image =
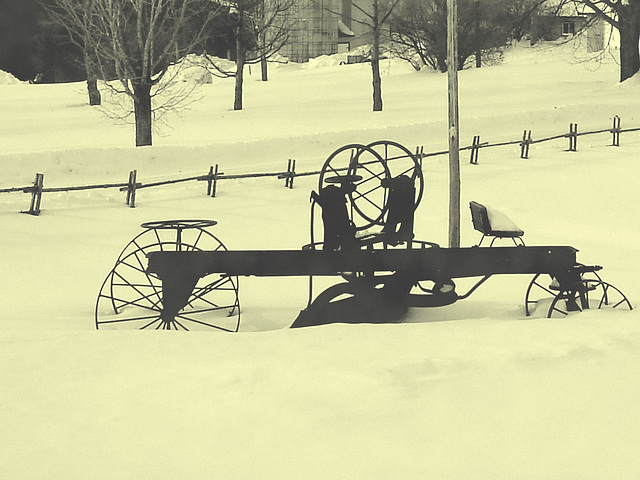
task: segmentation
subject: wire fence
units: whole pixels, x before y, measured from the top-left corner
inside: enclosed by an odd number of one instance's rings
[[[196,176],[144,183],[137,181],[137,170],[131,170],[127,182],[61,187],[44,187],[44,174],[36,173],[33,184],[22,187],[12,187],[0,189],[0,193],[25,193],[31,195],[29,209],[21,212],[36,216],[41,213],[42,198],[44,193],[81,191],[88,190],[117,188],[126,194],[125,204],[132,208],[135,206],[137,192],[142,189],[195,181],[207,182],[207,196],[215,197],[217,193],[218,182],[225,180],[232,180],[249,178],[272,177],[283,180],[285,188],[293,188],[294,178],[321,174],[321,170],[301,172],[296,172],[296,159],[289,159],[286,170],[271,172],[239,174],[225,174],[220,171],[218,164],[210,167],[208,173]],[[521,139],[495,143],[481,142],[479,134],[474,137],[470,146],[460,147],[460,151],[470,151],[469,163],[477,165],[479,161],[479,153],[481,149],[516,145],[520,145],[520,158],[529,158],[530,145],[566,138],[569,142],[568,151],[577,151],[579,137],[583,136],[607,133],[612,134],[612,146],[620,146],[620,137],[621,133],[640,131],[640,127],[626,129],[622,129],[620,117],[614,116],[612,127],[598,130],[579,132],[577,124],[571,123],[568,132],[556,135],[534,139],[531,130],[525,130]],[[449,151],[445,150],[432,152],[424,152],[424,147],[420,147],[415,151],[420,163],[425,158],[448,155]]]

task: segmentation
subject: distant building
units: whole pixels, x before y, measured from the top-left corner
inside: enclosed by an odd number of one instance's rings
[[[578,34],[586,35],[587,43],[587,50],[590,52],[595,52],[603,50],[605,45],[605,26],[604,21],[593,14],[577,14],[575,15],[536,15],[532,18],[531,33],[531,43],[532,45],[540,41],[554,41],[564,38],[568,38]]]
[[[353,3],[367,0],[297,0],[290,14],[293,18],[295,23],[288,43],[280,52],[294,62],[306,62],[310,59],[323,55],[328,55],[347,52],[358,46],[369,43],[367,27],[356,21],[363,14],[357,9],[353,7]]]

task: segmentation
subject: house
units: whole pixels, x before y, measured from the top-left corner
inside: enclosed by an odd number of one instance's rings
[[[605,22],[594,14],[582,13],[568,15],[546,15],[542,14],[533,16],[531,26],[531,43],[532,45],[540,41],[554,41],[564,38],[569,38],[575,35],[582,34],[586,36],[587,44],[587,51],[592,52],[597,52],[603,50],[605,45]]]

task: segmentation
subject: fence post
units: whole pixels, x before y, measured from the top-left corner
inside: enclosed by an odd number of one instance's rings
[[[295,167],[296,159],[289,159],[288,162],[287,171],[284,173],[278,175],[278,179],[285,179],[285,187],[292,189],[295,175]]]
[[[569,146],[568,151],[573,151],[573,152],[577,151],[578,128],[578,124],[570,123],[569,133],[565,136],[567,136],[569,140]]]
[[[214,171],[214,167],[210,165],[209,171],[207,177],[207,196],[211,196],[213,177]]]
[[[136,184],[137,170],[130,171],[129,178],[127,187],[127,193],[126,202],[131,208],[135,208],[135,201],[137,182]]]
[[[613,128],[609,131],[611,131],[613,136],[612,145],[615,146],[620,146],[621,121],[620,117],[616,115],[616,116],[613,117]]]
[[[40,211],[41,200],[43,189],[43,184],[44,174],[40,173],[36,173],[36,174],[33,186],[25,188],[23,191],[25,193],[31,193],[31,198],[30,207],[28,211],[24,211],[20,213],[30,214],[36,216],[40,215]]]
[[[424,155],[424,146],[417,146],[416,149],[415,157],[417,161],[420,171],[422,171],[422,166]]]
[[[289,178],[289,188],[293,188],[293,179],[295,178],[296,174],[296,159],[292,157],[291,162],[291,169],[289,173],[291,175]]]
[[[223,173],[219,171],[219,165],[216,163],[215,168],[211,165],[207,177],[207,195],[211,197],[216,197],[217,185],[218,175]]]
[[[217,184],[219,172],[219,166],[217,163],[215,166],[212,184],[211,197],[216,197],[217,191]]]
[[[524,130],[522,142],[520,143],[521,149],[521,158],[523,159],[527,159],[529,154],[529,149],[531,142],[532,144],[531,130]]]
[[[476,134],[473,139],[471,151],[470,156],[470,163],[476,165],[478,164],[478,160],[480,143],[480,136]]]

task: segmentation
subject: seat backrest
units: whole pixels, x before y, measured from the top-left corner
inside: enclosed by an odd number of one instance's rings
[[[474,201],[470,201],[470,207],[474,229],[486,235],[490,235],[491,231],[487,210],[485,206]]]

